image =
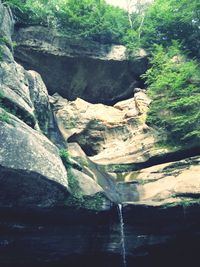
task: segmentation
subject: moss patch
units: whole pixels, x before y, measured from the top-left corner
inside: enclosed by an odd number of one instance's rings
[[[72,196],[69,196],[64,204],[67,206],[72,206],[78,209],[81,208],[83,208],[93,210],[101,210],[104,202],[107,201],[103,193],[101,193],[101,192],[91,196],[81,196],[77,197],[70,195]]]

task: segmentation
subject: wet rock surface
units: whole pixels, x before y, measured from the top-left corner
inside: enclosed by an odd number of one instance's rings
[[[7,37],[1,47],[3,61],[0,64],[0,88],[2,105],[0,112],[0,267],[56,267],[68,266],[125,267],[123,263],[122,234],[117,206],[113,203],[123,202],[122,214],[124,223],[124,242],[127,267],[140,267],[199,266],[199,258],[200,230],[199,232],[200,212],[199,197],[200,193],[199,174],[199,148],[171,153],[167,150],[154,147],[160,137],[157,132],[144,123],[150,101],[142,89],[132,90],[141,83],[139,76],[145,71],[147,64],[145,56],[136,58],[132,63],[127,60],[123,46],[104,46],[86,42],[81,44],[58,35],[47,28],[41,27],[31,27],[19,28],[15,35],[18,44],[15,51],[16,58],[23,66],[40,71],[40,75],[34,71],[27,71],[13,60],[11,36],[13,29],[13,19],[10,10],[2,5],[0,0],[0,37]],[[78,183],[81,193],[90,198],[90,205],[83,207],[67,204],[70,194],[67,172],[59,155],[59,148],[69,149],[72,174]],[[124,173],[123,163],[133,164],[137,171]],[[104,202],[95,209],[93,205],[98,194],[103,194]],[[114,164],[115,174],[106,172],[105,165]],[[69,100],[54,95],[49,104],[48,89],[51,94],[58,92]],[[95,103],[116,104],[111,106],[89,104],[86,100]],[[115,178],[122,181],[116,185]],[[44,133],[57,145],[50,142]],[[91,157],[87,157],[79,146]],[[40,76],[44,78],[47,88],[43,82]]]
[[[15,211],[9,215],[0,209],[1,217],[5,221],[0,224],[1,239],[0,246],[0,259],[3,266],[35,266],[65,266],[69,264],[77,267],[85,265],[90,266],[101,266],[103,265],[108,267],[123,266],[119,218],[116,209],[109,211],[97,213],[79,210],[64,210],[57,208],[57,210],[29,211]],[[156,208],[155,209],[144,207],[138,210],[132,207],[124,207],[123,214],[125,221],[124,229],[127,266],[175,266],[188,266],[188,264],[194,265],[198,263],[198,250],[200,239],[198,224],[200,220],[198,209],[194,209],[184,213],[182,209],[175,208],[170,211],[165,209],[161,211]],[[19,220],[13,223],[11,214],[15,216],[16,212],[20,215]]]
[[[81,186],[83,188],[82,192],[84,195],[84,190],[88,191],[90,186],[91,186],[91,190],[93,187],[93,189],[90,194],[93,192],[93,193],[102,192],[102,190],[109,200],[113,202],[117,203],[121,202],[118,189],[116,187],[116,183],[113,177],[106,172],[103,168],[89,159],[77,143],[71,143],[69,144],[68,145],[68,149],[70,156],[73,161],[72,162],[72,166],[77,167],[75,168],[80,170],[79,171],[74,169],[73,172],[77,173],[76,174],[77,180],[80,184],[80,188]]]
[[[124,202],[128,201],[132,201],[137,204],[141,204],[153,206],[157,206],[168,205],[178,205],[179,203],[189,207],[196,203],[199,204],[200,190],[200,160],[199,156],[197,156],[174,162],[166,163],[157,165],[152,167],[140,170],[134,172],[124,173],[116,175],[119,179],[127,181],[129,183],[119,183],[121,186],[121,196]]]

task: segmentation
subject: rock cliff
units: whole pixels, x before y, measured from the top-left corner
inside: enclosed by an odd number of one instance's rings
[[[146,55],[142,55],[132,61],[127,60],[123,46],[109,46],[73,40],[59,35],[53,30],[39,26],[29,26],[15,29],[14,37],[17,43],[14,60],[11,36],[14,30],[12,14],[9,8],[5,7],[0,1],[0,183],[0,230],[2,234],[0,240],[0,265],[6,267],[21,266],[49,267],[58,266],[108,266],[122,266],[122,239],[125,243],[127,266],[174,266],[189,266],[191,261],[198,261],[200,239],[199,232],[199,205],[200,187],[199,148],[181,150],[161,147],[159,142],[165,138],[165,134],[146,125],[145,121],[150,101],[146,91],[137,87],[142,84],[139,77],[147,67]],[[121,215],[125,223],[123,232],[119,221],[117,206],[121,202],[123,206]]]
[[[1,139],[0,148],[0,172],[1,191],[0,206],[19,207],[24,207],[28,206],[35,207],[50,207],[60,205],[65,205],[66,200],[69,195],[70,189],[68,185],[69,170],[65,168],[59,154],[61,148],[66,148],[66,144],[64,143],[54,120],[53,112],[50,103],[47,89],[41,77],[37,72],[30,70],[26,70],[14,60],[11,36],[13,32],[13,20],[11,11],[0,3],[0,30],[2,42],[0,49],[1,56],[0,67],[0,135]],[[71,176],[75,179],[80,186],[81,195],[92,196],[101,191],[104,197],[105,191],[91,178],[87,178],[85,174],[75,169],[71,171]],[[83,177],[87,182],[88,191],[83,185]],[[50,138],[56,145],[49,140]]]
[[[122,99],[132,96],[134,87],[140,86],[141,82],[140,75],[147,69],[147,61],[145,53],[141,50],[141,55],[137,56],[133,62],[127,59],[125,46],[106,45],[80,40],[72,40],[48,28],[39,26],[33,27],[18,28],[15,32],[14,40],[18,43],[15,48],[15,59],[27,69],[33,69],[40,73],[46,84],[50,94],[58,93],[69,100],[74,100],[79,97],[92,103],[99,103],[112,104]]]
[[[91,104],[79,98],[74,101],[69,101],[63,98],[58,95],[54,95],[51,99],[55,116],[59,129],[62,134],[64,139],[69,142],[77,142],[82,148],[88,156],[92,156],[91,159],[98,163],[104,164],[125,163],[130,163],[144,161],[152,155],[160,152],[160,150],[154,148],[155,144],[158,140],[156,132],[145,124],[145,120],[146,114],[150,100],[147,96],[145,91],[137,89],[137,91],[131,99],[116,103],[113,107],[100,104]]]

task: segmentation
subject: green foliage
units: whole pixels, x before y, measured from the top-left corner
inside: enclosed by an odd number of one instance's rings
[[[37,23],[53,27],[57,29],[61,32],[75,38],[84,38],[106,43],[110,42],[119,43],[128,25],[126,14],[126,12],[118,8],[116,8],[106,4],[104,0],[81,0],[83,1],[75,0],[20,0],[22,1],[14,0],[8,0],[11,6],[16,7],[23,13],[27,15],[27,19]]]
[[[2,111],[4,112],[0,113],[0,121],[5,122],[9,124],[10,124],[10,118],[7,112],[6,111]]]
[[[142,32],[143,34],[144,23],[146,18],[146,14],[149,10],[150,2],[146,2],[145,0],[136,1],[132,0],[134,1],[129,0],[130,6],[134,6],[134,12],[127,14],[127,15],[129,19],[130,26],[124,33],[122,40],[128,49],[128,52],[130,56],[134,55],[138,50],[140,48],[144,46],[145,47],[142,41],[143,41]]]
[[[92,210],[101,210],[105,197],[102,193],[96,193],[95,195],[91,196],[83,196],[78,198],[72,197],[74,196],[69,196],[65,203],[65,205],[74,207],[79,209],[80,208],[84,208]]]
[[[0,114],[0,121],[8,123],[10,123],[10,119],[8,114],[5,109],[4,108],[3,104],[2,103],[4,96],[4,95],[0,90],[0,108],[3,108],[4,109]]]
[[[67,150],[65,149],[61,149],[59,152],[59,154],[66,169],[67,169],[71,166],[69,158],[69,154]]]
[[[198,199],[191,198],[187,198],[181,197],[183,198],[179,198],[179,200],[175,202],[169,203],[164,204],[162,207],[164,209],[166,209],[176,207],[188,208],[192,206],[199,206],[200,204],[200,200]],[[172,195],[173,198],[177,197],[176,195],[174,196]]]
[[[59,152],[59,154],[65,167],[67,171],[68,180],[68,184],[72,195],[76,198],[82,198],[82,194],[81,194],[79,185],[78,181],[74,175],[72,171],[72,166],[69,158],[69,154],[67,150],[65,149],[61,149]]]
[[[68,181],[69,187],[74,198],[79,199],[83,198],[82,197],[82,195],[79,185],[79,183],[76,177],[73,173],[71,167],[70,168],[69,167],[67,171],[68,175]]]
[[[154,0],[151,4],[147,5],[142,3],[144,1],[139,1],[140,3],[136,10],[131,17],[132,27],[128,29],[125,33],[123,37],[123,41],[131,52],[141,47],[151,50],[154,44],[160,44],[167,47],[172,45],[172,40],[176,40],[183,43],[183,47],[189,52],[191,56],[200,57],[200,10],[200,0],[190,0],[192,1],[184,0],[166,0],[168,1],[160,0]]]
[[[180,51],[180,46],[177,42],[173,42],[173,45],[167,48],[167,49],[160,45],[155,45],[153,53],[152,52],[151,63],[152,67],[143,76],[146,80],[149,89],[149,93],[153,100],[148,114],[147,123],[152,126],[156,126],[167,132],[168,143],[173,143],[181,145],[191,145],[198,144],[200,140],[200,72],[198,64],[195,60],[187,60],[187,57]]]
[[[7,39],[5,37],[1,37],[0,40],[0,61],[4,60],[3,59],[3,45],[7,43]]]
[[[144,47],[151,48],[155,44],[161,44],[166,47],[172,44],[172,40],[177,40],[183,42],[185,48],[194,56],[200,57],[200,33],[199,29],[200,25],[200,0],[178,0],[169,0],[165,1],[161,0],[155,0],[152,5],[151,4],[146,12],[144,23],[141,36],[142,40],[142,44]]]
[[[98,193],[93,196],[84,196],[81,191],[77,177],[75,176],[73,172],[72,165],[70,162],[69,155],[68,151],[65,149],[61,149],[59,153],[65,167],[66,167],[67,171],[68,183],[71,195],[66,199],[65,205],[69,206],[73,206],[77,208],[85,208],[89,209],[98,210],[102,207],[103,202],[103,198],[106,198],[101,194],[103,193]]]

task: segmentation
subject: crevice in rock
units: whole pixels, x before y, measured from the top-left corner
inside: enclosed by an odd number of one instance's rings
[[[87,143],[81,144],[79,140],[77,139],[79,139],[79,135],[75,133],[76,134],[74,134],[68,138],[67,142],[70,143],[78,143],[81,147],[83,151],[84,151],[86,155],[90,157],[90,156],[94,156],[97,155],[98,152],[95,150],[93,148],[90,144]],[[92,142],[91,139],[90,141]]]
[[[84,41],[80,43],[65,36],[58,35],[50,29],[41,26],[25,27],[18,27],[15,27],[15,32],[13,37],[17,44],[14,50],[15,60],[26,69],[32,69],[40,73],[51,95],[57,92],[66,99],[73,101],[78,97],[93,104],[98,103],[109,105],[113,105],[119,101],[128,99],[133,96],[133,90],[136,86],[144,88],[144,83],[140,76],[145,73],[148,67],[148,61],[147,56],[139,56],[131,60],[128,59],[125,54],[119,56],[111,55],[112,49],[116,46],[112,44],[108,45],[99,44],[98,42]]]
[[[63,137],[59,129],[54,116],[52,109],[52,104],[51,107],[51,111],[49,115],[48,127],[47,132],[47,136],[52,142],[53,143],[60,149],[65,148],[66,146],[66,142]]]
[[[36,124],[36,119],[29,113],[20,106],[17,105],[16,102],[13,102],[6,98],[2,98],[1,101],[0,106],[1,104],[1,108],[5,109],[7,112],[12,114],[17,117],[29,126],[34,129],[34,128]]]
[[[198,147],[192,147],[187,149],[183,149],[178,151],[165,153],[165,154],[152,157],[145,162],[134,163],[128,164],[112,164],[105,166],[106,170],[109,172],[114,172],[119,173],[135,171],[143,169],[157,165],[161,165],[159,164],[174,162],[186,159],[191,157],[198,156],[200,155],[200,146],[196,146]]]
[[[98,154],[99,152],[100,143],[103,142],[103,137],[97,134],[96,136],[95,134],[95,130],[92,135],[90,132],[90,129],[95,129],[95,127],[97,123],[95,119],[90,121],[89,121],[85,128],[79,133],[75,133],[70,136],[67,140],[68,143],[73,143],[75,142],[79,144],[87,156],[94,156]],[[95,146],[91,145],[95,143],[96,144]],[[104,127],[100,125],[99,128]],[[91,138],[86,138],[89,136]]]
[[[195,200],[200,198],[200,193],[191,193],[187,192],[189,193],[185,192],[187,193],[176,193],[175,196],[178,197],[188,198],[195,199]]]

